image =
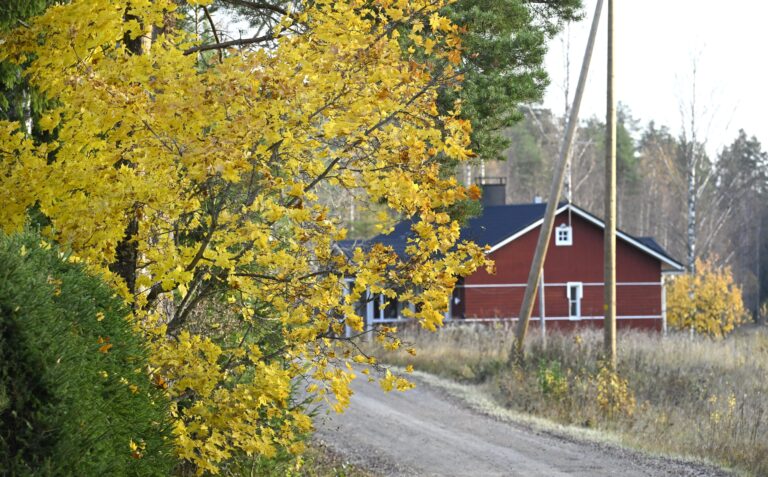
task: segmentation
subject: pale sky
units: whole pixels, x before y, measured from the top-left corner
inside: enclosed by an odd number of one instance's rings
[[[698,133],[707,137],[707,148],[711,155],[733,141],[741,127],[761,141],[764,150],[768,149],[768,69],[766,65],[768,45],[768,1],[733,0],[728,2],[709,0],[616,0],[615,34],[616,38],[616,93],[618,100],[626,104],[643,127],[650,119],[679,133],[682,124],[681,105],[690,103],[693,96],[692,79],[694,60],[697,65],[696,97],[700,128]],[[573,24],[552,42],[546,62],[552,81],[543,104],[559,114],[564,113],[565,53],[566,40],[570,38],[571,97],[575,91],[596,0],[585,0],[586,18],[577,24]],[[581,110],[581,119],[593,116],[605,117],[606,37],[607,2],[606,0]]]

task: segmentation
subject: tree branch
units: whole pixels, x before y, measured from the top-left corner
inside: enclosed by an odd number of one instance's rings
[[[202,8],[205,15],[209,23],[212,33],[217,44],[221,43],[214,23],[212,18],[207,8],[208,7],[203,6]],[[220,64],[223,62],[223,53],[221,49],[218,49],[218,55]]]
[[[407,108],[428,91],[437,84],[438,80],[442,74],[442,68],[432,79],[397,110],[391,113],[363,132],[362,135],[367,136],[393,120],[398,114],[402,114]],[[344,154],[348,152],[361,143],[362,139],[357,140],[346,146],[340,154],[330,162],[323,172],[322,172],[308,184],[305,186],[304,191],[307,192],[313,188],[327,176],[341,160]],[[294,197],[287,204],[288,208],[297,204],[299,199]]]
[[[229,4],[235,6],[239,6],[248,8],[256,10],[266,10],[271,11],[278,14],[284,15],[288,15],[288,11],[283,8],[276,5],[271,4],[262,2],[256,2],[245,0],[222,0],[223,3]]]
[[[188,49],[183,52],[184,55],[189,55],[198,52],[220,49],[236,46],[242,46],[264,42],[276,39],[277,38],[272,32],[265,35],[242,39],[234,40],[213,44],[203,45],[199,45]]]
[[[236,276],[260,279],[286,283],[290,282],[294,280],[299,280],[299,281],[319,276],[328,275],[341,275],[340,272],[333,270],[321,270],[319,271],[310,273],[297,277],[279,278],[279,277],[261,274],[242,272],[234,273],[231,275]]]

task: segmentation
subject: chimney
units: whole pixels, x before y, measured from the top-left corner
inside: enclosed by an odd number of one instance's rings
[[[506,177],[481,177],[476,179],[476,183],[482,187],[483,194],[482,197],[482,202],[483,206],[500,206],[506,204]]]

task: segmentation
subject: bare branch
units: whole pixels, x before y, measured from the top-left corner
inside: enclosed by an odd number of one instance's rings
[[[297,279],[299,281],[319,276],[328,275],[336,275],[341,276],[340,272],[333,270],[322,270],[320,271],[314,272],[297,277],[291,277],[281,278],[274,276],[253,273],[241,272],[231,274],[235,276],[254,278],[264,280],[268,280],[287,283]]]
[[[203,6],[202,8],[205,15],[209,23],[212,33],[217,44],[221,43],[214,23],[212,18],[207,8],[208,7]],[[218,55],[220,64],[223,62],[223,53],[221,49],[218,49]]]
[[[277,38],[271,31],[269,34],[249,38],[234,40],[213,44],[203,45],[199,45],[188,49],[183,52],[184,55],[189,55],[198,52],[214,50],[219,49],[223,49],[236,46],[243,46],[271,41]]]

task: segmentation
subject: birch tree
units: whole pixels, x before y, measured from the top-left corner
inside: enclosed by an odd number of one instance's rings
[[[696,259],[701,256],[705,256],[706,249],[699,250],[698,236],[702,223],[702,219],[706,219],[708,215],[700,215],[700,207],[713,177],[713,169],[706,151],[708,130],[712,119],[710,113],[700,105],[698,86],[698,59],[693,59],[690,81],[690,97],[686,100],[681,100],[680,109],[681,121],[680,146],[678,150],[680,155],[679,161],[684,171],[684,185],[686,192],[686,263],[689,273],[696,273]],[[708,120],[707,124],[701,123]]]

